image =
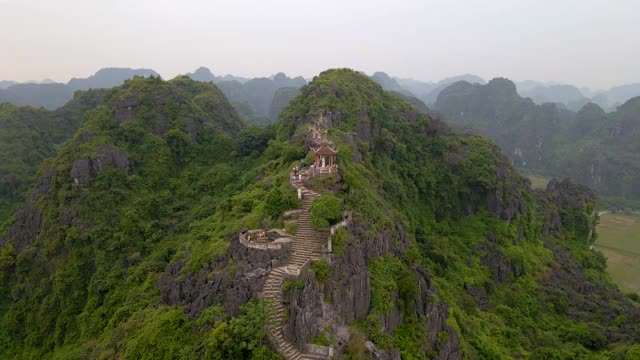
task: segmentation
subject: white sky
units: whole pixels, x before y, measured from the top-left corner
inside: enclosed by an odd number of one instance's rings
[[[502,76],[517,80],[528,79],[563,82],[600,88],[640,81],[640,1],[517,0],[499,1],[482,0],[452,1],[303,0],[221,1],[179,0],[0,0],[0,79],[21,81],[46,78],[66,82],[72,77],[86,77],[103,67],[142,67],[155,69],[166,79],[207,65],[215,75],[232,74],[250,77],[271,75],[279,71],[310,77],[330,67],[349,67],[369,73],[380,70],[394,76],[433,80],[463,73],[472,73],[487,78]]]

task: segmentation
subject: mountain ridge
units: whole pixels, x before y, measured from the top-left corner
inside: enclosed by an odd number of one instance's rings
[[[292,234],[300,202],[290,182],[293,166],[313,163],[315,143],[329,140],[338,151],[338,166],[326,177],[304,179],[306,188],[323,194],[309,206],[310,225],[321,223],[319,232],[343,219],[344,210],[354,217],[329,239],[320,259],[283,282],[283,336],[301,350],[308,343],[333,347],[338,354],[358,358],[373,356],[383,359],[406,357],[449,359],[473,358],[622,356],[639,336],[640,311],[607,279],[602,254],[589,249],[596,220],[594,192],[568,181],[552,181],[545,191],[534,192],[494,143],[480,136],[457,134],[436,118],[426,115],[367,77],[349,69],[332,69],[319,74],[281,112],[276,127],[247,127],[216,84],[201,83],[182,77],[167,81],[156,78],[136,78],[108,92],[101,104],[84,115],[82,126],[53,159],[46,161],[24,207],[0,229],[0,293],[12,295],[0,297],[0,353],[3,357],[130,358],[280,358],[269,346],[265,327],[271,307],[258,299],[270,272],[286,263],[294,250],[284,245],[260,251],[261,240],[271,245],[287,243],[280,233]],[[266,229],[266,235],[251,248],[239,240],[250,229]]]

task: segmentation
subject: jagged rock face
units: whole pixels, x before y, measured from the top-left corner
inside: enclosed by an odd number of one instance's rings
[[[315,277],[314,272],[308,272],[300,279],[304,286],[302,289],[295,288],[289,291],[289,300],[289,317],[286,324],[283,328],[284,335],[301,349],[303,345],[308,343],[313,339],[320,329],[319,324],[317,320],[323,316],[322,311],[323,304],[322,297],[322,290]]]
[[[353,235],[354,239],[347,246],[341,257],[333,257],[331,283],[327,286],[332,298],[336,312],[346,323],[351,323],[367,315],[370,309],[371,293],[371,281],[368,268],[370,260],[389,254],[400,256],[406,248],[408,240],[401,225],[396,225],[396,234],[390,230],[384,230],[373,236],[366,234],[370,225],[355,220],[347,229]],[[395,234],[400,239],[397,245],[393,243]]]
[[[86,187],[89,183],[91,178],[107,169],[112,168],[118,169],[128,175],[131,171],[130,167],[130,163],[127,156],[123,151],[116,147],[111,145],[104,145],[99,148],[97,155],[94,159],[88,158],[84,158],[74,161],[70,172],[70,176],[73,182],[73,185],[80,188]]]
[[[234,236],[231,240],[231,246],[227,254],[212,261],[196,273],[190,271],[182,272],[187,262],[183,259],[168,266],[158,283],[160,291],[160,301],[164,304],[172,306],[186,306],[185,311],[190,318],[194,319],[205,309],[214,304],[223,304],[227,312],[232,315],[236,315],[240,306],[256,296],[262,290],[267,274],[271,269],[285,264],[291,252],[290,244],[284,244],[280,250],[258,250],[247,248]]]
[[[487,209],[495,214],[502,219],[509,221],[519,214],[526,213],[529,209],[523,193],[513,190],[521,188],[521,184],[516,183],[523,180],[521,178],[512,176],[511,169],[506,162],[502,164],[497,164],[495,173],[496,185],[495,190],[487,192],[485,197]]]
[[[584,267],[575,262],[568,249],[546,240],[544,245],[553,252],[554,260],[551,264],[553,271],[549,271],[539,280],[542,302],[547,307],[555,306],[554,311],[567,316],[572,320],[596,323],[598,330],[605,334],[609,341],[614,342],[620,341],[631,342],[637,342],[640,337],[640,330],[637,326],[640,322],[640,309],[630,303],[617,287],[605,286],[600,283],[589,281]],[[565,299],[563,303],[571,305],[560,306],[558,299]],[[613,302],[617,306],[610,306]]]
[[[584,236],[579,237],[587,242],[580,245],[587,247],[595,228],[595,210],[588,208],[588,204],[593,204],[597,198],[593,190],[565,179],[561,181],[554,179],[549,182],[546,191],[538,194],[539,201],[545,208],[543,227],[543,239],[545,247],[552,251],[554,257],[549,266],[552,271],[545,271],[539,279],[541,303],[559,313],[577,321],[597,323],[597,330],[605,334],[609,341],[636,341],[640,335],[637,325],[640,321],[640,310],[632,305],[618,289],[606,283],[589,280],[586,268],[591,267],[604,269],[605,259],[601,255],[599,260],[597,255],[587,264],[579,264],[572,254],[570,248],[558,241],[555,236],[573,231]],[[611,306],[612,302],[618,305]]]
[[[288,339],[300,345],[312,339],[320,329],[331,326],[337,334],[343,326],[351,324],[367,316],[371,308],[371,278],[368,267],[371,260],[387,255],[402,257],[408,245],[409,240],[402,226],[398,223],[394,228],[381,231],[374,235],[366,233],[371,224],[356,219],[346,228],[353,236],[341,256],[332,256],[330,279],[320,286],[315,282],[313,273],[304,276],[301,280],[305,285],[303,289],[292,289],[290,294],[289,319],[285,329],[285,334]],[[442,301],[435,303],[431,301],[438,292],[425,269],[419,267],[413,270],[417,275],[420,291],[413,304],[413,312],[427,317],[428,347],[438,354],[436,359],[461,359],[460,341],[457,334],[446,322],[448,315],[448,305]],[[391,335],[397,327],[403,323],[404,315],[397,304],[398,292],[391,294],[396,305],[381,319],[384,331]],[[399,359],[399,353],[393,348],[388,351],[373,349],[369,351],[375,359]],[[446,333],[446,341],[438,340],[438,333]],[[347,344],[348,337],[337,344],[340,348]],[[324,303],[323,299],[325,295],[332,299],[331,303]]]
[[[42,223],[42,211],[31,202],[27,202],[24,207],[14,214],[15,220],[13,224],[7,230],[6,236],[0,238],[0,245],[4,245],[10,240],[12,245],[17,251],[20,251],[27,247],[37,236],[39,228]]]
[[[571,216],[572,211],[579,213],[583,212],[586,204],[595,203],[597,196],[594,191],[583,185],[576,184],[567,179],[560,181],[556,179],[552,179],[549,183],[545,192],[539,195],[540,202],[544,204],[545,214],[543,228],[543,234],[547,235],[563,231],[563,225],[583,227],[583,231],[588,231],[590,236],[595,229],[595,211],[586,218],[573,219]]]
[[[523,271],[521,264],[513,264],[509,259],[498,247],[494,245],[496,242],[496,238],[491,234],[487,234],[487,238],[488,242],[483,243],[478,247],[478,251],[483,254],[481,257],[481,261],[482,265],[486,266],[491,270],[493,279],[498,282],[503,283],[516,279]]]

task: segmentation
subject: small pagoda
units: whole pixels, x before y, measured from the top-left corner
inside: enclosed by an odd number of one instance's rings
[[[336,149],[334,149],[328,141],[324,140],[316,147],[310,149],[315,153],[315,158],[314,167],[322,173],[328,173],[332,172],[335,167],[336,161],[335,157],[338,152]]]

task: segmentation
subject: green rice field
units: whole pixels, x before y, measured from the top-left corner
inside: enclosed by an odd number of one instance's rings
[[[625,293],[633,292],[640,293],[640,213],[615,213],[605,212],[600,214],[600,223],[597,229],[597,239],[594,245],[599,250],[607,257],[608,272]]]
[[[550,178],[537,175],[530,175],[526,177],[530,180],[531,180],[531,184],[533,189],[546,189],[547,184],[550,180]]]

